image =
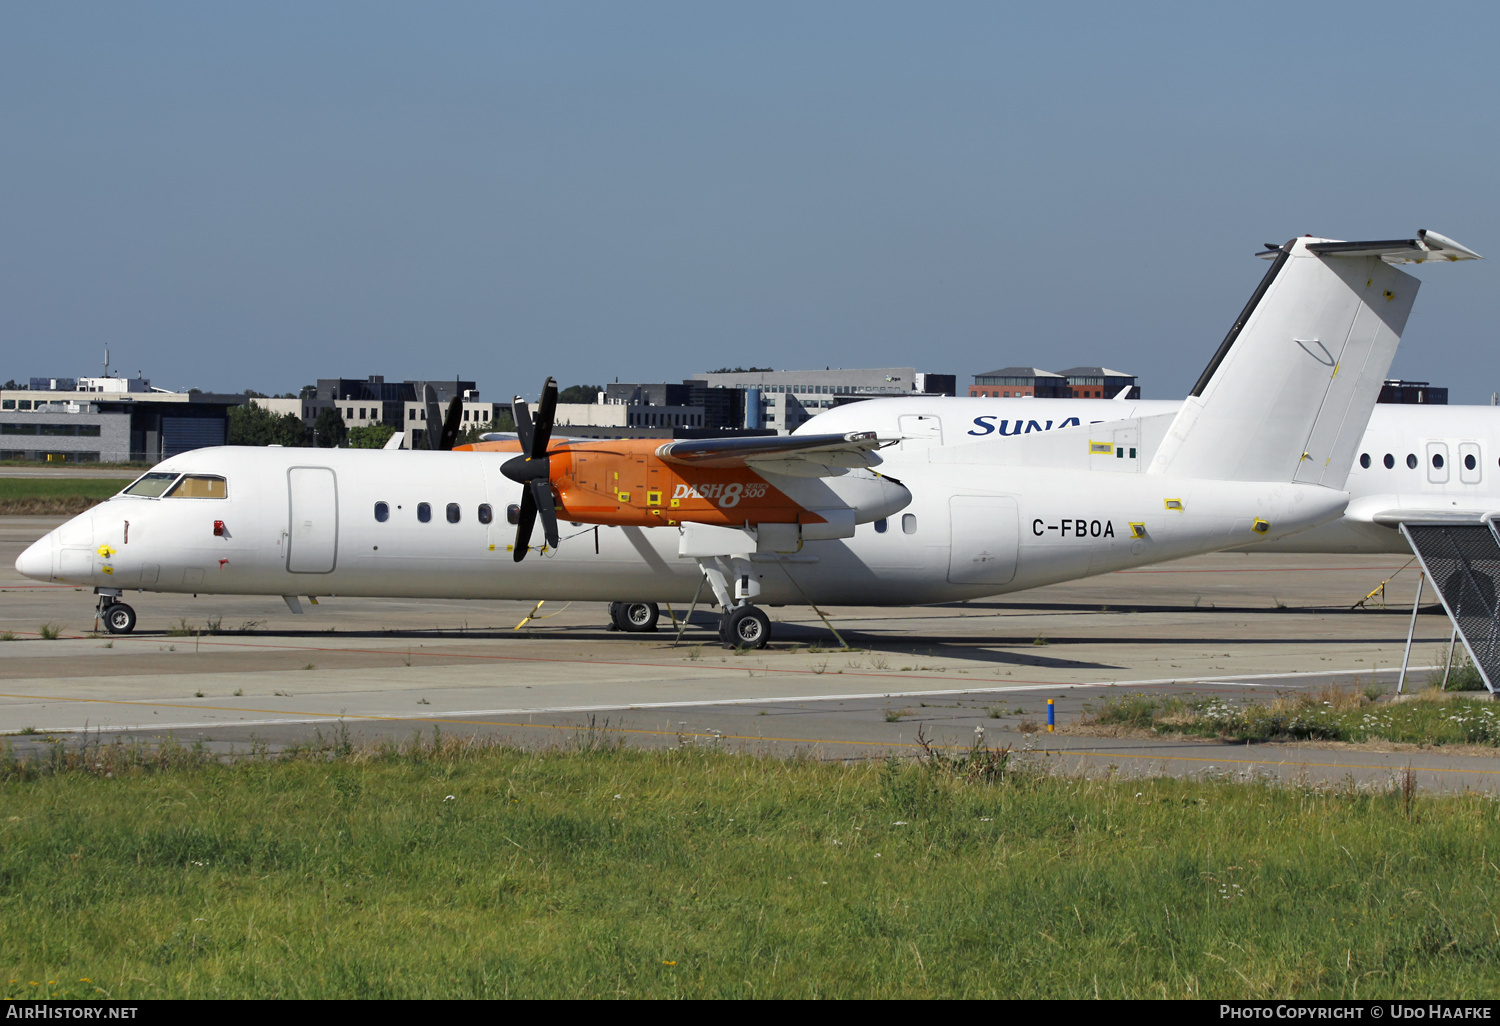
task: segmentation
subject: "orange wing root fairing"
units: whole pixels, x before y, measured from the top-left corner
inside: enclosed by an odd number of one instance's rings
[[[669,464],[656,455],[659,438],[609,441],[557,443],[549,452],[550,480],[561,520],[602,525],[654,527],[690,522],[720,526],[739,526],[749,523],[821,523],[825,519],[806,510],[748,467],[713,468]],[[504,453],[520,452],[519,442],[501,441],[459,446],[459,450]]]

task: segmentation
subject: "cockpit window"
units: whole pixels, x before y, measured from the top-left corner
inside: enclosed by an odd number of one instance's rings
[[[227,487],[226,478],[206,475],[186,475],[164,496],[171,498],[222,499],[227,498]]]
[[[147,473],[126,488],[121,494],[156,498],[160,497],[179,476],[175,473]]]

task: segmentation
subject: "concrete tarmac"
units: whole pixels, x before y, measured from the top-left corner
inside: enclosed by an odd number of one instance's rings
[[[1221,554],[1046,588],[998,600],[906,609],[834,608],[823,611],[853,650],[843,650],[815,611],[805,607],[770,609],[776,638],[768,650],[736,654],[718,647],[712,615],[700,611],[677,644],[666,620],[649,636],[609,632],[604,603],[548,603],[519,631],[531,603],[331,598],[295,617],[278,597],[128,595],[141,620],[136,634],[116,637],[93,633],[94,597],[85,590],[27,582],[13,571],[16,554],[60,521],[45,517],[0,517],[0,633],[16,639],[0,645],[0,732],[19,750],[79,732],[203,741],[223,750],[283,746],[341,732],[363,742],[431,732],[478,734],[529,744],[574,744],[583,735],[646,745],[703,744],[826,758],[877,758],[914,751],[919,742],[966,748],[981,728],[986,745],[1008,744],[1069,771],[1230,775],[1380,785],[1410,766],[1422,787],[1500,789],[1500,761],[1487,755],[1306,745],[1238,745],[1156,738],[1098,738],[1069,730],[1087,705],[1131,691],[1253,696],[1338,684],[1395,686],[1418,577],[1409,557]],[[1450,628],[1440,608],[1428,605],[1418,617],[1412,674],[1420,684],[1446,653]],[[1356,611],[1349,607],[1388,579],[1383,600]],[[1054,699],[1060,733],[1044,732],[1047,699]]]

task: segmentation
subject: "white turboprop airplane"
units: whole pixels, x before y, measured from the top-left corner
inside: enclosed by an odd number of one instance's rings
[[[1391,264],[1478,256],[1433,232],[1414,240],[1350,243],[1306,237],[1271,250],[1272,266],[1180,411],[941,447],[858,432],[708,441],[550,443],[555,387],[549,380],[535,428],[524,403],[515,404],[520,441],[451,452],[215,447],[168,459],[113,498],[63,525],[24,551],[15,565],[25,577],[94,587],[109,631],[132,631],[136,613],[119,600],[125,590],[281,596],[298,612],[298,595],[616,600],[615,623],[626,630],[654,627],[656,601],[688,602],[707,585],[725,612],[720,632],[727,645],[760,646],[770,637],[769,619],[753,602],[902,605],[971,599],[1294,535],[1339,518],[1348,503],[1345,480],[1420,284]],[[530,534],[540,517],[548,544],[533,549]]]

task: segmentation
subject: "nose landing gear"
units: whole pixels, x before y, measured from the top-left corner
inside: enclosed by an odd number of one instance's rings
[[[136,628],[137,616],[133,608],[119,600],[120,592],[115,590],[99,589],[98,617],[103,623],[108,633],[115,634],[129,634]]]
[[[135,611],[127,604],[117,602],[111,604],[104,609],[102,616],[107,632],[114,634],[127,634],[133,632],[136,625],[137,619]]]

